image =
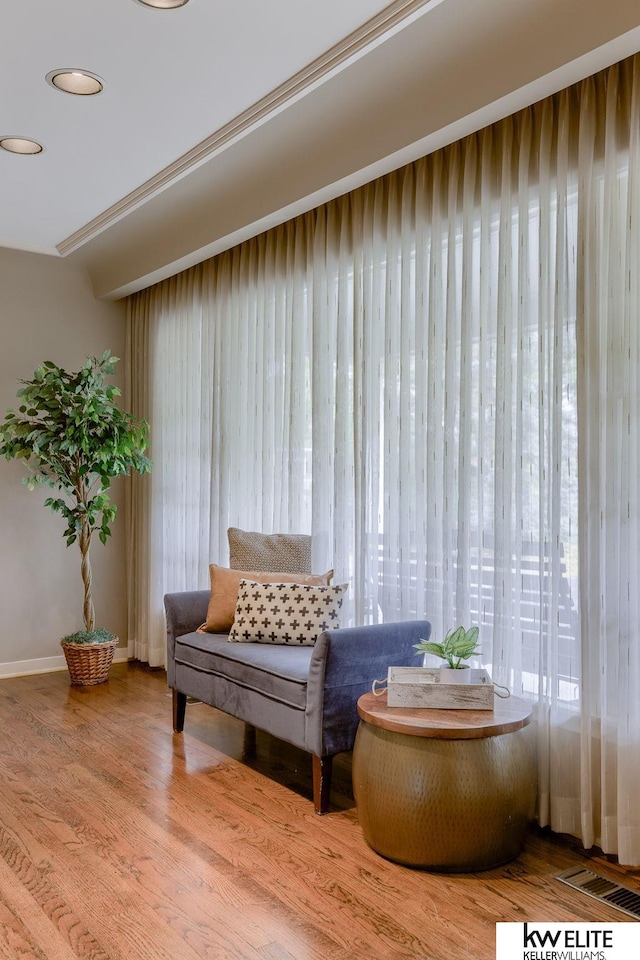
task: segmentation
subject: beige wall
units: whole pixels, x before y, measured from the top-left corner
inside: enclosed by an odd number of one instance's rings
[[[19,481],[24,472],[18,463],[0,459],[0,676],[65,666],[59,645],[59,637],[82,627],[82,587],[78,547],[65,548],[63,537],[63,521],[41,505],[47,494],[43,489],[30,492]],[[87,355],[98,355],[108,348],[122,359],[119,374],[123,375],[125,334],[124,305],[95,301],[85,270],[62,259],[0,248],[1,334],[0,365],[0,413],[15,405],[19,378],[29,378],[39,363],[48,358],[69,370],[78,368]],[[113,487],[121,511],[115,523],[113,539],[104,548],[97,538],[91,547],[96,622],[117,633],[126,644],[125,565],[123,482]]]

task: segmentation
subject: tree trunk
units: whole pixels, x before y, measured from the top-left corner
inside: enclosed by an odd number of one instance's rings
[[[91,531],[88,523],[85,521],[82,526],[79,542],[81,554],[81,569],[84,588],[84,605],[83,612],[85,628],[88,632],[94,630],[95,618],[91,589],[92,579],[89,552],[91,537]]]

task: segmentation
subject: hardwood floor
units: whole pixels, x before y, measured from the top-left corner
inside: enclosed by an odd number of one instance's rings
[[[524,854],[506,866],[475,875],[438,875],[405,868],[378,857],[362,840],[350,788],[350,756],[335,759],[332,813],[320,819],[312,810],[310,757],[259,732],[256,759],[242,761],[243,724],[201,704],[188,705],[184,735],[173,735],[164,672],[117,664],[107,685],[73,689],[64,673],[0,681],[0,958],[131,960],[447,960],[495,957],[495,921],[615,921],[634,920],[559,883],[554,876],[577,862],[640,891],[640,871],[624,870],[602,855],[590,857],[574,843],[532,829]]]

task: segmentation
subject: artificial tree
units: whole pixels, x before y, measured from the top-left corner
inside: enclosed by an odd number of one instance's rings
[[[148,440],[148,424],[119,409],[115,402],[121,390],[105,383],[106,378],[113,375],[118,358],[106,350],[100,359],[89,357],[79,371],[70,373],[48,360],[36,369],[32,379],[22,380],[17,395],[22,402],[18,410],[9,409],[0,428],[0,454],[9,459],[23,459],[29,471],[22,481],[31,490],[46,484],[64,496],[46,498],[43,504],[63,516],[67,524],[64,534],[66,545],[79,543],[84,594],[83,616],[85,629],[73,637],[75,641],[93,642],[112,639],[113,635],[102,629],[96,630],[89,551],[93,534],[96,530],[102,543],[107,543],[117,508],[110,498],[109,490],[112,478],[131,472],[146,473],[151,469],[151,461],[144,453]]]

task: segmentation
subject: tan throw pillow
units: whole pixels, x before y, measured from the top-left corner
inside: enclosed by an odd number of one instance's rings
[[[330,584],[333,574],[333,569],[322,575],[306,574],[293,574],[285,572],[247,571],[226,568],[210,563],[210,572],[211,592],[206,621],[200,628],[200,632],[227,633],[232,627],[241,578],[260,583],[284,582],[289,583],[300,583],[318,586]]]
[[[323,631],[339,628],[340,616],[347,584],[331,586],[312,586],[307,584],[280,582],[262,584],[245,579],[241,579],[233,626],[229,635],[229,641],[248,643],[254,642],[296,646],[312,646]]]
[[[230,568],[248,571],[267,571],[312,574],[312,536],[303,534],[267,534],[245,531],[231,526],[227,532],[230,554]]]

